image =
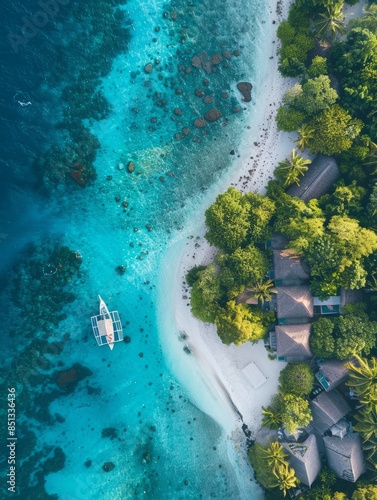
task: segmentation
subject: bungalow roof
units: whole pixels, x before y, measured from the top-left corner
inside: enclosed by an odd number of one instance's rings
[[[299,286],[277,287],[277,293],[276,297],[277,307],[277,314],[278,318],[308,318],[313,317],[313,296],[308,286],[301,285]]]
[[[311,329],[311,324],[300,324],[298,325],[276,325],[275,329],[276,335],[276,344],[278,357],[289,358],[300,358],[300,360],[309,359],[312,357],[312,353],[310,349],[309,340]]]
[[[309,279],[309,269],[304,263],[302,259],[298,256],[296,251],[292,249],[283,249],[279,250],[275,250],[273,253],[274,267],[274,276],[275,280],[296,280],[300,282],[305,281]]]
[[[327,193],[333,184],[340,176],[340,172],[337,163],[333,157],[322,155],[318,155],[303,176],[299,185],[294,184],[287,189],[287,193],[292,196],[300,198],[305,202],[314,198],[318,198]]]
[[[342,439],[339,437],[329,437],[327,436],[323,438],[327,459],[330,467],[338,477],[352,482],[356,482],[360,475],[365,472],[366,468],[360,437],[358,433],[350,433]]]
[[[295,442],[291,443],[285,442],[281,443],[283,447],[288,453],[288,459],[292,468],[295,470],[295,475],[302,483],[310,487],[317,477],[321,469],[321,461],[318,448],[317,440],[314,434],[310,434],[308,438],[304,442],[300,443]]]
[[[351,411],[351,408],[347,402],[336,389],[329,392],[330,393],[324,392],[320,393],[317,397],[309,402],[312,413],[313,425],[319,432],[323,433],[339,421],[346,414]]]

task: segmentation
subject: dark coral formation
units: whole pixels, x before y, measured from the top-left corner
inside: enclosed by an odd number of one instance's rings
[[[114,463],[110,462],[105,462],[102,467],[105,472],[109,472],[113,470],[115,467]]]
[[[55,375],[53,376],[56,380],[59,387],[64,389],[68,388],[71,389],[79,383],[82,380],[91,375],[93,373],[89,369],[77,363],[70,368],[66,370],[60,371]]]
[[[36,163],[37,171],[43,184],[49,191],[59,183],[74,183],[82,187],[94,181],[96,177],[94,162],[99,144],[97,140],[82,123],[82,119],[91,120],[100,120],[107,117],[111,108],[101,89],[101,78],[108,74],[115,56],[126,51],[130,37],[129,22],[124,11],[116,7],[124,2],[116,0],[101,3],[101,16],[98,16],[98,7],[96,2],[76,2],[70,5],[69,16],[75,21],[82,21],[80,33],[76,22],[76,29],[72,33],[67,45],[57,40],[54,48],[56,52],[55,63],[45,78],[53,88],[56,81],[56,88],[61,88],[61,75],[69,75],[69,82],[61,89],[61,101],[63,105],[63,117],[57,128],[61,131],[60,140],[55,142]],[[90,39],[90,57],[88,57],[87,44]]]

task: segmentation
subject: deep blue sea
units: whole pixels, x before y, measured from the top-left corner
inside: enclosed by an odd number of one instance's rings
[[[252,116],[253,103],[243,104],[235,83],[246,80],[258,86],[258,43],[274,15],[264,0],[174,0],[128,0],[21,0],[1,1],[0,161],[1,165],[0,199],[1,355],[1,498],[81,500],[145,498],[156,499],[222,499],[259,498],[257,485],[242,485],[221,426],[200,409],[200,400],[190,399],[187,384],[176,379],[174,365],[161,346],[158,326],[164,312],[155,308],[160,294],[165,294],[170,278],[161,279],[161,262],[171,245],[184,245],[200,215],[195,210],[221,177],[230,172],[241,137]],[[127,342],[116,343],[114,350],[97,346],[91,330],[90,317],[98,313],[98,293],[106,300],[110,310],[119,310]],[[16,437],[15,493],[8,491],[9,443]],[[7,418],[9,388],[16,396],[16,428],[12,436]],[[200,129],[193,122],[214,107],[222,117]],[[178,343],[178,336],[172,327],[171,340]]]

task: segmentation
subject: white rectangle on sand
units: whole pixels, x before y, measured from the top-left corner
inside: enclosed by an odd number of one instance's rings
[[[266,382],[267,378],[266,378],[255,364],[256,363],[252,362],[242,369],[242,371],[245,376],[254,388],[257,388]]]

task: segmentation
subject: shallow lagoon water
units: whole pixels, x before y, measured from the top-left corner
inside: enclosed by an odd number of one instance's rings
[[[3,324],[2,387],[15,386],[19,403],[17,419],[19,472],[17,488],[19,498],[48,498],[71,499],[148,497],[153,499],[244,498],[246,493],[257,499],[260,494],[255,482],[249,492],[237,468],[235,456],[219,424],[202,411],[201,401],[209,397],[205,383],[196,380],[195,399],[185,380],[177,380],[174,363],[160,345],[158,296],[165,293],[170,279],[160,280],[160,262],[171,245],[183,244],[193,228],[196,207],[215,194],[216,183],[229,173],[246,124],[252,118],[253,104],[243,104],[235,82],[247,80],[258,86],[258,42],[264,34],[263,23],[272,23],[264,1],[240,2],[137,2],[132,0],[118,8],[125,13],[120,24],[128,33],[126,48],[116,40],[113,47],[98,29],[102,13],[108,15],[108,7],[119,3],[102,0],[86,10],[67,5],[52,22],[25,46],[25,52],[4,61],[8,79],[2,105],[8,111],[0,126],[9,133],[2,147],[8,175],[3,186],[2,253],[3,299],[8,304],[11,329]],[[52,146],[71,147],[65,127],[58,126],[70,105],[99,143],[94,163],[98,178],[83,188],[66,175],[60,183],[43,180],[34,162]],[[97,313],[99,293],[120,314],[129,343],[116,344],[113,352],[96,346],[90,327],[90,316]],[[86,107],[90,85],[85,86],[85,70],[89,81],[96,79],[108,106],[102,116],[96,110],[97,100]],[[205,50],[209,56],[225,53],[210,66],[211,73],[191,67],[192,56]],[[214,106],[222,112],[222,118],[200,130],[192,122]],[[75,367],[80,380],[64,387],[56,383],[60,372]],[[17,29],[23,10],[33,14],[35,5],[16,4],[10,29]],[[64,87],[79,79],[69,103],[61,97]],[[84,36],[90,27],[97,29],[95,39]],[[174,326],[170,325],[172,342],[179,342]],[[116,465],[109,473],[102,469],[107,461]],[[127,172],[127,162],[135,162],[135,172]],[[115,270],[120,264],[127,268],[123,276]],[[70,248],[75,254],[61,252],[62,245]],[[145,73],[144,66],[152,63],[152,73]],[[181,130],[186,127],[190,130],[187,136]],[[103,31],[110,25],[104,21]]]

